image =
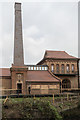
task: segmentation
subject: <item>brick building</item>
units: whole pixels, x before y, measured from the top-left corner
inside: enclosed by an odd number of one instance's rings
[[[69,88],[77,89],[79,86],[79,67],[78,69],[79,63],[79,59],[70,55],[64,51],[46,51],[44,57],[37,65],[47,65],[50,72],[51,70],[52,74],[56,75],[57,76],[61,79],[62,88],[66,89]]]
[[[22,31],[22,27],[21,10],[21,3],[15,3],[15,27],[14,44],[14,61],[11,68],[4,68],[0,69],[0,83],[2,80],[2,90],[19,90],[20,93],[25,94],[29,94],[29,89],[31,90],[31,94],[46,94],[61,93],[59,92],[63,89],[61,88],[71,88],[78,89],[78,81],[79,83],[78,74],[78,58],[71,56],[65,52],[63,51],[46,51],[44,56],[43,60],[42,60],[36,65],[25,65],[24,62],[23,42]]]

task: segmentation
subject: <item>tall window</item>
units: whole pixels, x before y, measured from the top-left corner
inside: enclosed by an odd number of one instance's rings
[[[72,64],[72,72],[74,72],[74,64]]]
[[[67,73],[69,73],[69,64],[67,64],[66,69]]]
[[[52,64],[51,67],[51,72],[54,72],[54,64]]]
[[[59,64],[57,64],[56,67],[56,73],[59,73]]]
[[[61,73],[64,73],[64,64],[62,64],[61,67]]]

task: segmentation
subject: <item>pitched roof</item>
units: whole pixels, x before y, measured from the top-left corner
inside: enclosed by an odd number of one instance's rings
[[[54,76],[53,76],[48,72],[50,71],[27,71],[27,80],[25,81],[34,82],[59,82],[60,80],[58,77]]]
[[[49,51],[48,49],[45,53],[44,58],[51,58],[64,59],[75,59],[76,57],[70,55],[64,51]]]
[[[54,75],[53,75],[48,71],[43,71],[37,70],[35,71],[27,71],[27,76],[26,81],[31,82],[59,82],[60,80],[60,78],[59,78]],[[11,76],[10,73],[10,68],[0,68],[0,76]]]
[[[0,68],[0,76],[10,76],[10,68]]]

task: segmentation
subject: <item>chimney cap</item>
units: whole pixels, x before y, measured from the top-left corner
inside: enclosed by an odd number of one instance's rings
[[[22,3],[16,2],[14,3],[16,4],[20,4]]]

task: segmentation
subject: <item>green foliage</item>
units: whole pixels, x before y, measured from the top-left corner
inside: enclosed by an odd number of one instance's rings
[[[59,104],[59,106],[62,110],[63,105],[61,104]]]
[[[65,104],[68,106],[71,106],[71,103],[69,102]]]
[[[78,105],[78,109],[80,109],[80,101],[79,99]]]
[[[27,102],[27,98],[24,102],[24,98],[23,100],[21,100],[17,102],[8,101],[6,104],[8,107],[7,111],[6,108],[5,109],[3,105],[3,114],[5,110],[5,115],[4,113],[3,118],[5,117],[7,117],[5,118],[10,117],[11,113],[10,115],[10,111],[13,110],[13,112],[14,116],[12,116],[16,118],[16,115],[18,119],[19,117],[23,119],[25,119],[25,118],[29,120],[32,120],[38,118],[42,118],[50,120],[62,120],[62,118],[59,114],[54,106],[52,105],[51,104],[49,101],[45,101],[45,98],[44,100],[38,99],[33,100],[35,99],[29,99]]]

